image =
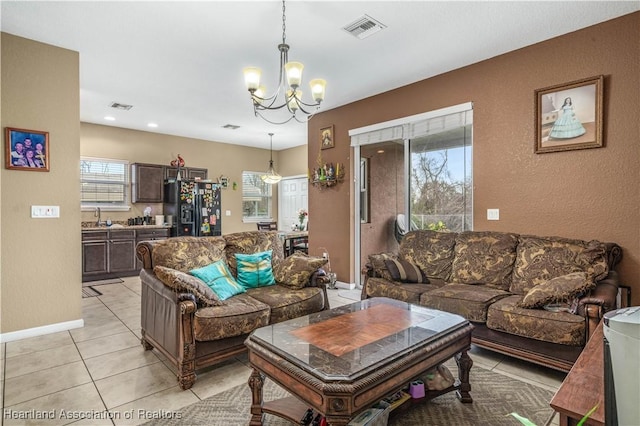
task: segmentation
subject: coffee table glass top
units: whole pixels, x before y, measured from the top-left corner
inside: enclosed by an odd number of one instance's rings
[[[254,331],[249,338],[252,342],[266,347],[304,370],[325,380],[349,380],[354,379],[361,374],[384,365],[386,360],[417,349],[445,334],[465,326],[469,322],[460,316],[387,298],[373,298],[314,314],[260,328]]]

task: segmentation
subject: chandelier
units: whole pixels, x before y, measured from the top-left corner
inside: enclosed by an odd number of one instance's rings
[[[271,124],[284,124],[293,119],[301,123],[309,120],[319,108],[325,94],[326,81],[322,79],[314,79],[310,81],[311,97],[315,103],[307,103],[302,100],[302,93],[300,87],[304,65],[299,62],[288,62],[288,56],[289,46],[286,42],[286,29],[285,0],[282,4],[282,43],[277,46],[280,53],[280,63],[278,87],[275,93],[268,97],[265,86],[260,85],[261,69],[256,67],[243,68],[246,87],[250,93],[255,116],[259,116]],[[266,118],[262,112],[275,110],[289,111],[281,115],[279,120]]]
[[[260,177],[262,181],[268,184],[275,184],[279,182],[282,178],[276,171],[273,166],[272,151],[273,153],[272,144],[272,138],[275,133],[269,133],[270,139],[270,154],[269,169],[262,175]]]

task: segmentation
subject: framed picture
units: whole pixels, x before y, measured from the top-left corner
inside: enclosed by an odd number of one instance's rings
[[[228,177],[224,176],[220,176],[219,181],[220,184],[222,188],[228,188],[229,182]]]
[[[13,128],[6,127],[5,130],[5,150],[6,168],[18,170],[48,172],[50,167],[49,140],[49,136],[48,132]]]
[[[542,153],[603,147],[603,75],[582,80],[537,90],[535,92],[535,108],[536,112],[535,123],[535,153]]]
[[[320,129],[320,135],[321,149],[334,148],[334,129],[332,124],[331,126],[325,127]]]

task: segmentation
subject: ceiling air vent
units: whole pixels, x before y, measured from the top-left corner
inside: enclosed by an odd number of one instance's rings
[[[129,110],[134,106],[116,102],[112,102],[109,106],[112,108],[118,109],[121,110]]]
[[[385,25],[372,18],[367,15],[365,15],[352,23],[347,25],[342,29],[359,39],[363,39],[378,32],[386,27]]]
[[[239,125],[227,124],[223,126],[222,127],[226,129],[230,129],[234,130],[239,128],[240,127]]]

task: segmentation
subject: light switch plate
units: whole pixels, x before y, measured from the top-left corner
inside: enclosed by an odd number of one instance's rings
[[[499,220],[499,209],[487,209],[487,220]]]
[[[231,210],[226,210],[225,213],[226,216],[231,216]]]
[[[60,206],[37,206],[33,205],[35,206],[31,206],[31,218],[60,218]]]

